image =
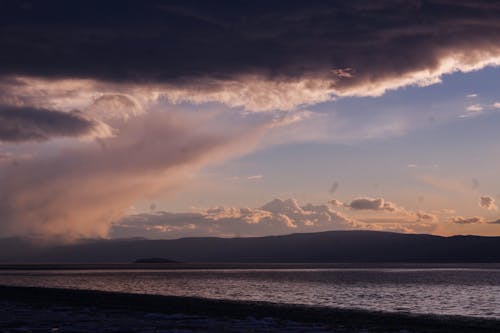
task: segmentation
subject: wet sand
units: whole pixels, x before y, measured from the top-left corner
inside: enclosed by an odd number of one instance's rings
[[[82,290],[0,286],[0,332],[187,332],[382,332],[500,332],[500,320],[450,316],[439,316],[384,313],[355,310],[277,304],[262,302],[245,302],[169,296],[131,294]]]

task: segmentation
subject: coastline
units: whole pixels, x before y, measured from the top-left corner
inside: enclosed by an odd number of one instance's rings
[[[87,290],[0,286],[0,303],[3,307],[0,313],[0,322],[17,319],[5,307],[15,307],[24,309],[19,313],[27,313],[35,311],[45,311],[52,309],[64,309],[71,314],[68,320],[85,321],[81,314],[90,308],[109,319],[113,315],[126,317],[129,321],[136,318],[140,324],[140,318],[148,318],[151,325],[151,318],[158,325],[173,328],[172,318],[182,319],[182,327],[189,327],[189,323],[196,326],[201,321],[207,328],[204,332],[226,331],[232,327],[244,327],[248,324],[254,325],[253,331],[259,331],[258,326],[264,331],[278,331],[286,329],[290,332],[307,331],[342,332],[492,332],[500,327],[500,320],[455,316],[418,315],[414,314],[374,312],[358,310],[245,301],[218,300],[189,297],[133,294]],[[218,327],[218,330],[210,330],[210,323]],[[36,328],[37,323],[26,323]],[[199,326],[193,331],[201,331]],[[104,326],[97,330],[106,330]],[[271,321],[276,326],[274,330]],[[299,327],[295,331],[292,327]]]

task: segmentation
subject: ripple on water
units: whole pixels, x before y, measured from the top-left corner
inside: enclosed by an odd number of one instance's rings
[[[384,311],[395,311],[500,318],[500,270],[476,269],[371,269],[350,269],[244,270],[153,270],[63,271],[3,271],[0,275],[0,284],[85,289],[166,295],[193,296],[212,298],[277,302]]]

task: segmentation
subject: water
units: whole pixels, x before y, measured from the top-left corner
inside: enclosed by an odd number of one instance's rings
[[[6,270],[0,271],[0,284],[5,285],[37,286],[67,288],[86,289],[135,293],[202,297],[219,299],[250,300],[325,306],[394,312],[424,313],[496,318],[500,318],[500,268],[375,268],[267,269],[219,269],[133,270],[40,270],[34,271]]]

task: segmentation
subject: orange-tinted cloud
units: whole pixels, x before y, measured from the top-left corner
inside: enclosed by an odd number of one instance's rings
[[[121,237],[140,236],[152,238],[175,238],[193,236],[252,236],[275,235],[303,232],[315,232],[331,230],[380,230],[411,233],[420,232],[433,232],[436,228],[436,224],[431,222],[365,222],[359,221],[331,208],[331,206],[309,204],[301,205],[294,199],[275,199],[258,208],[231,208],[217,207],[196,213],[177,213],[159,212],[152,214],[145,214],[131,215],[113,224],[110,234],[114,237]]]
[[[98,143],[86,141],[45,154],[37,155],[19,165],[4,165],[0,177],[0,234],[26,234],[68,238],[106,236],[111,223],[124,216],[132,204],[142,198],[171,190],[184,183],[187,173],[209,163],[215,163],[227,157],[243,153],[255,145],[258,137],[267,124],[223,131],[206,119],[196,119],[169,112],[159,112],[151,111],[122,123],[115,136],[103,139]]]
[[[474,224],[485,223],[486,221],[487,220],[483,217],[476,216],[470,217],[457,216],[450,218],[450,220],[452,223],[461,224]]]

